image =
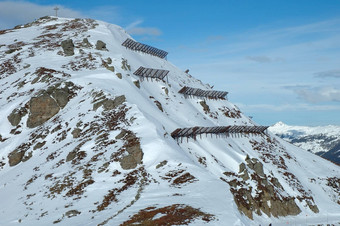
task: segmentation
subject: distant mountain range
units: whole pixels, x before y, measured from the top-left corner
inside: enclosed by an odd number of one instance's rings
[[[285,124],[283,122],[279,122],[269,128],[270,131],[284,139],[292,143],[297,146],[316,154],[324,158],[332,161],[340,165],[340,126],[336,126],[332,125],[311,127],[305,126],[293,126]]]

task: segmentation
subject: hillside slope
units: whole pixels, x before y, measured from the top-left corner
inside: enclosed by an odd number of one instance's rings
[[[130,36],[118,26],[88,19],[72,19],[45,17],[32,23],[0,32],[0,113],[3,117],[0,123],[0,225],[129,225],[136,223],[147,225],[161,225],[165,222],[175,225],[253,225],[274,223],[278,225],[291,221],[297,223],[338,223],[340,218],[340,167],[288,143],[270,133],[248,134],[244,133],[227,136],[205,136],[175,141],[170,134],[177,128],[200,126],[208,127],[240,125],[245,126],[254,126],[253,122],[239,111],[237,107],[227,100],[217,99],[187,98],[178,92],[184,85],[210,91],[211,87],[185,73],[164,59],[125,48],[121,44]],[[169,70],[168,81],[142,79],[132,74],[140,67]]]
[[[324,158],[334,162],[340,165],[340,126],[332,126],[334,125],[324,126],[311,127],[305,126],[295,126],[287,125],[281,122],[279,122],[269,128],[269,130],[273,133],[297,146],[316,154]]]

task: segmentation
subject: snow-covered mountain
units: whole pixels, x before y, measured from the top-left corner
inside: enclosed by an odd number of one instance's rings
[[[316,154],[334,162],[340,165],[340,126],[329,125],[327,126],[317,126],[313,127],[301,126],[295,126],[287,125],[282,122],[278,122],[269,128],[271,132],[292,143],[297,146]]]
[[[45,17],[31,23],[0,32],[0,130],[0,225],[168,225],[256,225],[263,224],[284,225],[288,222],[298,224],[340,223],[340,167],[326,160],[293,145],[268,132],[243,132],[236,134],[202,134],[195,138],[174,139],[171,135],[176,129],[189,127],[246,126],[253,129],[255,125],[233,104],[225,99],[189,98],[178,92],[185,86],[208,90],[212,88],[179,69],[166,60],[159,57],[125,48],[122,44],[130,36],[121,28],[115,25],[89,19],[70,19],[51,17]],[[144,79],[133,74],[140,67],[168,70],[168,81]]]

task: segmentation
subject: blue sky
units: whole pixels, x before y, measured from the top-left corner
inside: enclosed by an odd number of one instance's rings
[[[245,114],[253,117],[256,122],[267,125],[282,121],[288,124],[303,125],[315,125],[340,124],[340,0],[334,0],[267,0],[249,1],[233,0],[205,0],[139,1],[135,0],[125,1],[120,0],[112,1],[105,0],[89,1],[0,1],[0,29],[9,28],[19,24],[26,23],[45,15],[54,15],[52,8],[57,4],[60,8],[59,15],[63,17],[87,17],[102,20],[122,26],[137,40],[165,50],[169,52],[168,60],[183,69],[190,69],[190,73],[204,82],[214,85],[215,89],[229,91],[229,100],[239,106]]]

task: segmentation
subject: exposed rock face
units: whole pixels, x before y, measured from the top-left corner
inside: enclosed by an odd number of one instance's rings
[[[81,129],[77,128],[75,128],[72,132],[73,138],[77,138],[80,137]]]
[[[132,82],[134,83],[136,87],[140,88],[140,84],[139,80],[134,81]]]
[[[107,69],[113,72],[115,71],[115,70],[114,66],[106,66]]]
[[[209,107],[206,103],[205,101],[201,101],[200,104],[203,108],[204,112],[209,113],[210,112],[210,108]]]
[[[116,73],[116,76],[120,79],[122,79],[122,74],[120,73]]]
[[[11,114],[7,117],[12,126],[17,126],[20,122],[23,116],[24,117],[27,113],[27,109],[23,107],[19,109],[14,109]]]
[[[121,167],[126,170],[131,169],[133,169],[137,167],[137,165],[142,163],[143,154],[142,149],[141,149],[139,140],[135,135],[135,134],[130,131],[123,130],[120,134],[116,136],[116,139],[120,139],[125,140],[124,148],[127,153],[127,155],[126,155],[119,160]]]
[[[69,100],[69,94],[66,90],[60,89],[56,89],[52,94],[52,96],[56,101],[59,106],[59,107],[64,108],[68,102]]]
[[[39,149],[39,148],[43,147],[46,143],[46,141],[42,141],[44,142],[40,142],[36,144],[33,148],[33,150]]]
[[[113,109],[122,104],[122,103],[126,101],[126,99],[124,95],[123,95],[116,97],[114,100],[106,98],[103,100],[94,104],[93,106],[93,110],[97,110],[99,107],[103,106],[104,110],[107,111]]]
[[[82,42],[82,46],[86,48],[91,48],[92,46],[92,45],[88,40],[87,38],[84,38]]]
[[[51,118],[59,112],[60,108],[64,108],[68,103],[70,98],[71,98],[76,94],[71,90],[79,88],[75,86],[72,82],[65,82],[65,86],[62,88],[60,83],[50,87],[46,90],[41,92],[40,96],[32,98],[29,102],[29,109],[30,113],[27,122],[27,127],[32,128],[36,127],[42,124]]]
[[[27,127],[32,128],[36,127],[42,124],[51,118],[59,112],[60,108],[57,102],[45,92],[44,91],[43,95],[37,97],[33,97],[30,101],[29,105],[30,113],[27,122]]]
[[[106,43],[102,42],[104,41],[98,40],[96,44],[96,49],[99,50],[107,50],[106,47]]]
[[[17,150],[16,150],[12,152],[8,155],[9,163],[10,166],[14,166],[21,162],[22,161],[25,154],[25,151]]]
[[[124,70],[129,71],[131,71],[131,67],[128,63],[127,59],[122,58],[122,64],[121,68]]]
[[[253,219],[253,213],[260,215],[264,213],[269,216],[280,217],[278,216],[298,215],[301,211],[295,202],[295,197],[288,196],[284,196],[280,193],[283,189],[277,178],[270,175],[266,175],[263,170],[263,165],[258,159],[254,158],[251,159],[247,156],[246,160],[247,164],[241,163],[239,167],[239,175],[232,173],[225,173],[226,176],[234,178],[226,182],[230,185],[230,189],[234,197],[235,203],[237,204],[239,211],[247,216],[248,218]],[[256,189],[248,185],[250,181],[256,184]],[[254,193],[253,188],[256,192],[254,197]]]
[[[67,39],[69,40],[65,40],[61,42],[61,46],[63,49],[64,53],[66,56],[70,56],[74,55],[74,47],[73,40],[71,39]]]

